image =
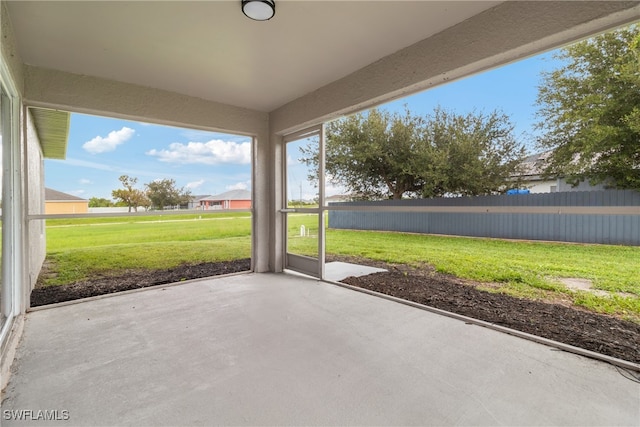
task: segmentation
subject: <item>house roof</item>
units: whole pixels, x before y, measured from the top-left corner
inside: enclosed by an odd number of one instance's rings
[[[87,200],[73,195],[62,192],[49,188],[45,188],[45,201],[50,202],[69,202],[82,201],[87,202]]]
[[[547,151],[539,153],[533,154],[525,158],[520,165],[520,170],[518,174],[512,175],[515,177],[520,177],[537,176],[541,175],[543,171],[546,164],[546,161],[550,155],[552,151]]]
[[[251,200],[251,192],[247,190],[232,190],[223,193],[207,197],[201,200],[213,201],[228,200]]]

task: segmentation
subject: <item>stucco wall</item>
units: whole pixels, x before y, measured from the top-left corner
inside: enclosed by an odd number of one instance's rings
[[[554,179],[556,180],[536,181],[525,182],[523,187],[529,189],[531,193],[567,192],[586,191],[595,191],[607,189],[605,184],[600,184],[593,186],[588,182],[582,182],[577,186],[573,186],[569,184],[563,179]]]
[[[250,209],[251,207],[251,201],[249,200],[231,200],[230,203],[230,209]]]
[[[88,201],[58,201],[54,202],[50,201],[45,203],[45,214],[73,214],[88,213]]]
[[[558,180],[549,180],[545,181],[534,181],[526,183],[522,186],[529,189],[531,193],[548,193],[552,192],[552,187],[556,187],[555,190],[557,192]]]
[[[2,59],[6,64],[8,70],[11,75],[13,82],[16,86],[16,90],[22,94],[24,90],[23,64],[19,52],[17,51],[16,42],[6,6],[6,1],[0,1],[0,27],[1,31],[0,44],[0,51],[2,54]]]
[[[26,122],[26,133],[24,137],[23,151],[27,151],[25,161],[26,166],[25,175],[27,179],[23,184],[24,186],[23,192],[25,199],[27,209],[29,214],[42,214],[44,211],[44,162],[42,152],[32,119],[29,113],[23,113],[22,120]],[[28,278],[30,289],[33,289],[46,255],[46,241],[45,224],[43,220],[36,220],[28,222],[27,233],[28,239],[27,244],[28,258]]]

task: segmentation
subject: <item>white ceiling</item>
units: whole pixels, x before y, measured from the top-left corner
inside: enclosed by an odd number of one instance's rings
[[[22,60],[27,64],[162,89],[232,105],[268,112],[399,50],[467,19],[500,3],[496,1],[276,1],[276,16],[268,22],[251,21],[243,15],[238,1],[156,1],[114,2],[82,1],[8,2],[10,16]]]

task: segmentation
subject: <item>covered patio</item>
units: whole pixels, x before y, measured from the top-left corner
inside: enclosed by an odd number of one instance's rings
[[[297,257],[287,248],[287,217],[292,212],[317,215],[319,225],[330,208],[324,204],[322,160],[320,156],[318,208],[290,208],[286,185],[287,144],[312,136],[322,151],[325,122],[640,20],[640,1],[551,2],[495,1],[442,2],[420,1],[276,1],[276,16],[265,23],[250,20],[242,14],[240,1],[182,2],[29,2],[0,0],[0,95],[2,142],[2,264],[0,329],[3,424],[30,424],[39,411],[54,411],[61,424],[84,425],[337,424],[458,425],[481,424],[552,424],[585,425],[637,424],[640,416],[640,389],[613,366],[417,308],[331,284],[325,270],[323,238],[319,230],[317,257]],[[73,304],[30,311],[29,299],[45,256],[44,157],[65,158],[70,113],[81,113],[252,137],[252,273],[145,290]],[[289,274],[296,269],[319,279]]]
[[[611,365],[458,320],[310,278],[285,274],[245,274],[129,293],[29,313],[2,410],[47,409],[67,412],[69,420],[50,423],[61,425],[433,425],[637,425],[640,410],[639,387]],[[3,425],[27,425],[33,422],[5,421]]]

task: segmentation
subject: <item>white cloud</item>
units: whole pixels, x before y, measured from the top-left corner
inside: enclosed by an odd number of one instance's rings
[[[185,186],[188,189],[192,190],[200,187],[205,181],[206,180],[202,179],[197,181],[187,183]]]
[[[170,144],[168,149],[157,150],[153,149],[146,152],[147,155],[158,157],[161,162],[184,164],[203,164],[207,165],[228,164],[249,164],[251,161],[251,145],[249,142],[239,143],[215,139],[207,142],[190,142],[186,145],[181,143],[174,143]]]
[[[199,142],[203,142],[215,140],[221,140],[239,143],[250,142],[251,138],[246,136],[227,134],[216,132],[193,129],[184,129],[179,133],[182,137],[190,141]]]
[[[93,183],[92,181],[88,179],[83,178],[79,180],[80,185],[81,184],[88,185]]]
[[[120,145],[130,139],[136,131],[127,127],[123,127],[122,129],[110,132],[107,137],[97,136],[89,141],[85,142],[82,147],[88,152],[92,154],[95,154],[114,151],[118,145]]]
[[[226,189],[229,190],[245,190],[249,188],[249,186],[247,182],[238,182],[238,183],[231,185],[226,186]]]

